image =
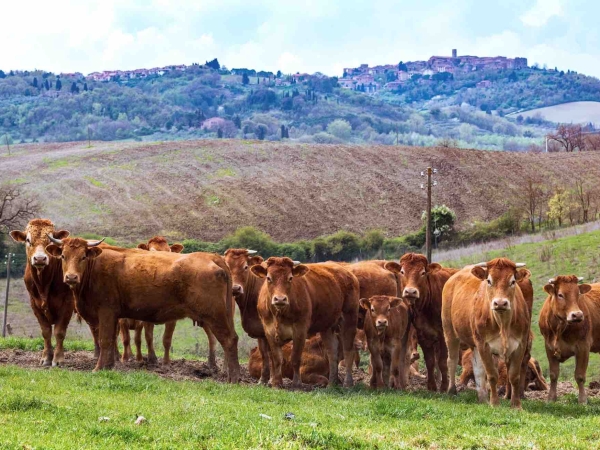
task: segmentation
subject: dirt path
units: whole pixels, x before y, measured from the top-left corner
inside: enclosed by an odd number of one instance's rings
[[[115,370],[123,372],[129,372],[137,370],[145,370],[164,378],[176,381],[200,381],[210,379],[220,382],[226,382],[226,377],[221,360],[218,361],[218,370],[212,370],[206,362],[182,359],[172,360],[171,366],[155,365],[149,365],[145,362],[139,363],[134,361],[126,363],[116,362]],[[41,352],[35,352],[10,349],[12,350],[0,350],[0,365],[15,365],[23,368],[37,370],[53,370],[49,368],[44,368],[39,365]],[[95,359],[92,352],[82,351],[67,352],[64,369],[70,370],[91,372],[95,365]],[[558,382],[558,397],[577,393],[571,382]],[[409,384],[409,391],[426,390],[426,380],[418,377],[411,377]],[[253,385],[258,382],[250,376],[246,364],[241,366],[241,384],[248,385]],[[368,384],[369,375],[363,369],[353,369],[354,382]],[[546,400],[548,391],[526,391],[526,398],[532,400]],[[588,391],[588,397],[600,397],[600,382],[591,382]],[[284,379],[284,388],[291,389],[291,380]],[[310,391],[314,389],[311,385],[303,385],[301,390]],[[459,392],[473,387],[459,386]],[[345,369],[340,366],[340,375],[344,375]]]

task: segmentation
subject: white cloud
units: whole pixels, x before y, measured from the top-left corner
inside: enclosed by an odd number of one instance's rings
[[[543,27],[548,21],[548,20],[554,16],[561,16],[563,12],[562,9],[561,0],[537,0],[534,6],[520,17],[521,22],[526,25],[532,27]]]

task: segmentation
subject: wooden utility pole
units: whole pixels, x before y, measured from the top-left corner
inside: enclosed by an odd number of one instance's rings
[[[399,135],[398,124],[396,124],[396,146],[398,146],[399,140]]]
[[[6,257],[7,261],[6,262],[7,267],[6,290],[4,308],[3,320],[2,333],[2,338],[6,337],[7,315],[9,296],[10,277],[11,273],[10,271],[11,265],[11,259],[15,254],[8,253]]]
[[[428,166],[425,172],[421,172],[421,176],[427,176],[427,184],[425,188],[422,183],[421,188],[427,190],[426,224],[426,240],[425,244],[426,248],[426,256],[429,262],[432,262],[432,247],[431,243],[432,239],[431,220],[432,200],[432,187],[437,185],[437,181],[432,181],[432,175],[437,173],[437,169],[433,169]]]
[[[88,124],[87,130],[88,144],[88,148],[92,147],[91,146],[90,133],[90,128]]]
[[[10,148],[8,134],[5,134],[5,140],[8,151],[8,155],[10,156]]]

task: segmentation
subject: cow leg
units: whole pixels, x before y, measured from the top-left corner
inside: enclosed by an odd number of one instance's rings
[[[383,368],[383,361],[381,355],[381,345],[376,338],[372,339],[368,339],[368,342],[367,342],[370,354],[370,361],[371,371],[370,386],[375,389],[384,387],[385,386],[382,374]]]
[[[271,366],[270,371],[271,375],[269,383],[271,387],[278,388],[283,388],[282,370],[283,352],[281,347],[278,342],[275,341],[275,337],[267,334],[267,338],[269,346],[269,351]]]
[[[53,359],[52,334],[52,326],[43,314],[35,308],[33,308],[34,313],[39,323],[44,341],[44,347],[41,360],[39,365],[46,366],[51,366]]]
[[[499,400],[497,388],[498,380],[498,368],[493,356],[489,348],[489,344],[484,344],[477,348],[480,358],[482,364],[485,369],[485,374],[490,386],[490,405],[495,406],[499,405]],[[519,374],[520,365],[514,368]]]
[[[172,343],[172,339],[176,325],[177,321],[170,321],[165,324],[165,328],[163,336],[163,347],[164,349],[163,364],[167,365],[170,364],[170,351]],[[216,340],[215,339],[211,332],[213,343],[213,353]],[[209,352],[209,367],[210,365],[210,350]],[[204,327],[205,331],[207,330],[207,327]],[[209,339],[209,346],[210,344],[210,337]]]
[[[100,354],[100,349],[98,331],[98,327],[92,325],[88,323],[89,328],[93,338],[94,344],[94,356],[95,358],[99,358]]]
[[[473,348],[472,361],[473,373],[477,389],[478,399],[480,403],[486,403],[489,401],[487,389],[487,383],[485,369],[482,362],[481,357],[477,348]]]
[[[319,333],[323,343],[328,360],[329,366],[329,386],[340,385],[338,365],[338,353],[340,350],[338,340],[331,329]],[[346,368],[347,373],[352,371],[352,361]]]
[[[119,322],[117,319],[116,326],[114,332],[114,340],[113,338],[114,344],[114,350],[113,348],[114,356],[114,360],[117,361],[121,358],[118,345],[118,338],[120,330],[120,327]]]
[[[259,384],[267,385],[269,381],[270,373],[270,362],[269,347],[266,338],[258,338],[258,345],[262,360],[262,364],[261,377],[259,381]]]
[[[148,364],[154,365],[158,363],[157,357],[155,351],[153,342],[154,330],[154,323],[144,322],[143,326],[144,330],[145,336],[148,352]]]
[[[402,340],[398,339],[392,342],[391,365],[390,387],[403,390],[406,388],[406,381],[403,376],[405,372],[406,354],[405,350],[402,345]]]
[[[292,387],[297,388],[301,386],[301,382],[300,369],[302,354],[305,345],[306,339],[306,329],[302,326],[294,326],[293,333],[293,343],[291,355],[291,363],[293,371]]]
[[[100,355],[94,371],[113,368],[115,361],[115,350],[117,319],[115,316],[114,312],[107,310],[101,310],[99,313],[99,333]]]
[[[54,326],[54,334],[56,341],[56,348],[54,354],[52,365],[55,366],[61,366],[64,362],[64,346],[63,346],[69,321],[70,321],[71,312],[66,318],[66,321],[64,317]]]
[[[129,361],[131,356],[130,335],[130,331],[128,326],[122,325],[120,329],[121,340],[123,345],[123,352],[121,362],[125,362]]]
[[[427,370],[427,389],[430,391],[437,392],[437,386],[435,370],[435,349],[433,345],[428,344],[426,345],[421,345],[424,355],[425,363]]]
[[[550,383],[550,387],[548,395],[548,401],[553,402],[557,400],[557,382],[560,372],[560,364],[558,360],[554,356],[554,350],[546,347],[546,351],[549,364]]]
[[[240,378],[240,369],[238,355],[238,337],[234,329],[230,326],[228,321],[224,324],[219,324],[216,322],[210,322],[208,326],[222,347],[224,352],[225,358],[224,357],[228,370],[228,382],[233,383],[238,383]]]
[[[391,365],[392,361],[392,357],[390,349],[384,343],[383,348],[383,352],[382,356],[383,368],[382,375],[384,383],[386,387],[390,387]]]
[[[137,362],[143,362],[142,347],[142,331],[144,327],[144,323],[140,321],[135,321],[134,336],[134,342],[136,349],[136,358],[135,358]],[[131,346],[129,347],[130,355],[132,354]],[[129,334],[129,330],[127,333]]]
[[[208,340],[209,351],[208,356],[208,364],[211,369],[217,369],[216,354],[216,340],[214,335],[210,329],[207,325],[202,325],[203,328],[207,336]]]
[[[436,353],[437,365],[441,377],[440,392],[447,392],[449,384],[448,377],[448,350],[444,340],[443,339],[437,342],[438,352]]]
[[[589,358],[589,348],[582,348],[577,351],[575,358],[576,362],[575,373],[575,379],[577,383],[579,392],[578,397],[578,401],[581,405],[587,403],[587,395],[585,389],[586,374]]]
[[[354,385],[352,373],[352,366],[356,350],[354,344],[356,333],[357,312],[354,312],[354,315],[349,314],[345,314],[343,320],[341,334],[342,332],[342,350],[343,352],[346,370],[346,376],[344,382],[344,387],[351,387]],[[338,362],[336,358],[335,363],[335,374],[336,380],[338,375]],[[332,378],[331,371],[330,373],[330,381]]]
[[[522,399],[525,398],[525,392],[527,381],[527,372],[531,355],[531,348],[532,342],[529,340],[527,348],[524,354],[523,359],[521,364],[520,381],[519,390],[519,394]],[[508,385],[507,387],[507,395],[508,393]]]
[[[521,363],[524,358],[525,349],[519,349],[509,358],[511,362],[507,362],[508,379],[510,383],[512,393],[511,398],[511,408],[521,409],[520,382],[522,371],[522,365]],[[507,390],[508,388],[508,383],[507,384]]]

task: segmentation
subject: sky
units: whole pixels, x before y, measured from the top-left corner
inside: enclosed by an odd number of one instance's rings
[[[344,68],[366,63],[374,65],[426,59],[433,55],[449,55],[454,47],[460,55],[527,57],[530,65],[535,63],[600,77],[600,0],[381,0],[377,1],[339,0],[64,0],[57,2],[32,0],[22,1],[0,0],[0,15],[4,18],[0,27],[0,70],[42,69],[57,72],[89,72],[118,69],[123,70],[181,64],[202,63],[215,57],[228,68],[250,68],[288,73],[305,72],[341,76]]]

